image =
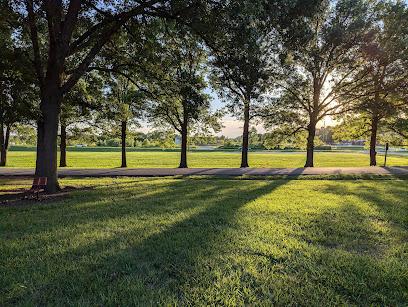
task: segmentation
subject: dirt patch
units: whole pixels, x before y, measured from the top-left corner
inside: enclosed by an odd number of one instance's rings
[[[6,190],[0,191],[5,194],[0,195],[0,207],[17,206],[29,206],[45,204],[51,203],[61,199],[68,198],[72,191],[91,189],[89,187],[83,188],[77,188],[68,186],[63,188],[59,191],[55,193],[51,194],[47,194],[43,192],[39,193],[38,200],[35,194],[26,189],[22,189]]]

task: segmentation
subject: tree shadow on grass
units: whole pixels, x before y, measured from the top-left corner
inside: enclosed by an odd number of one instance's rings
[[[310,224],[311,231],[306,232],[308,236],[304,238],[308,243],[319,245],[325,248],[340,250],[340,249],[350,253],[376,255],[382,255],[383,242],[381,236],[373,230],[369,220],[356,206],[347,202],[343,202],[341,206],[325,210],[314,216]]]
[[[334,187],[332,186],[324,191],[326,192],[345,197],[349,196],[353,196],[370,205],[372,209],[377,211],[377,216],[387,220],[397,227],[401,227],[407,229],[408,225],[408,180],[392,180],[388,181],[381,181],[381,186],[379,185],[375,187],[372,184],[368,185],[365,183],[372,183],[377,181],[355,181],[351,187],[347,187],[343,185]]]
[[[32,260],[26,260],[27,254],[16,260],[20,276],[12,274],[5,280],[8,284],[4,303],[65,304],[90,304],[115,305],[121,302],[155,304],[169,302],[189,304],[190,300],[208,302],[210,298],[185,296],[193,288],[211,286],[219,277],[212,266],[224,265],[231,265],[224,255],[235,247],[237,230],[241,230],[235,215],[241,207],[285,184],[288,180],[251,182],[243,186],[239,181],[178,179],[165,183],[155,191],[155,185],[147,185],[142,190],[135,185],[118,186],[117,191],[100,189],[83,198],[73,198],[75,202],[63,207],[65,216],[56,220],[48,220],[48,227],[44,221],[61,213],[61,207],[55,206],[55,212],[41,211],[39,230],[26,232],[21,228],[21,238],[34,234],[41,240]],[[18,285],[18,281],[25,280],[27,291],[10,289],[10,284]],[[224,301],[229,298],[220,294],[220,298],[212,297],[213,303]],[[199,280],[203,275],[203,269],[212,272],[205,281]],[[90,232],[91,239],[85,237],[81,231]],[[79,238],[77,244],[73,244],[69,237]],[[41,271],[34,274],[32,265]],[[95,204],[101,197],[104,202]],[[243,228],[241,235],[246,236]],[[152,218],[158,223],[152,224]]]
[[[381,188],[375,187],[371,184],[367,186],[363,181],[352,185],[329,185],[323,193],[333,194],[343,198],[339,206],[331,207],[314,216],[305,232],[304,240],[317,248],[312,256],[313,262],[320,264],[311,270],[306,267],[306,271],[321,287],[332,287],[335,294],[348,299],[348,303],[359,305],[363,302],[376,305],[403,305],[408,297],[407,252],[408,234],[406,221],[408,212],[407,193],[406,184],[399,182],[382,182]]]

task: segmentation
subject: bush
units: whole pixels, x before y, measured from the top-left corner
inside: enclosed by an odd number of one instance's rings
[[[316,146],[315,149],[315,150],[319,150],[330,151],[332,150],[332,147],[329,145],[318,145],[320,146]]]

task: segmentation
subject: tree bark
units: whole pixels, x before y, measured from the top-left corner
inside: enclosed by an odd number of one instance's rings
[[[313,119],[309,124],[308,126],[307,149],[306,161],[304,167],[314,167],[314,140],[316,133],[316,123]]]
[[[66,152],[67,142],[66,125],[62,123],[61,122],[61,126],[60,145],[60,161],[59,166],[61,167],[65,167],[67,166],[66,159]]]
[[[5,166],[5,164],[6,164],[4,159],[5,149],[5,141],[4,126],[3,122],[0,122],[0,153],[1,157],[0,162],[0,166]]]
[[[179,168],[188,168],[187,159],[187,149],[188,135],[188,131],[187,122],[184,122],[181,131],[181,152]]]
[[[38,122],[37,133],[37,145],[36,176],[41,177],[47,177],[46,193],[54,193],[59,190],[57,170],[57,147],[59,116],[62,97],[58,84],[53,78],[47,80],[45,84],[44,91],[40,104],[41,116]]]
[[[6,166],[7,158],[7,152],[9,144],[10,132],[11,128],[10,125],[7,125],[5,134],[4,132],[4,126],[3,122],[0,126],[0,149],[1,153],[0,162],[0,166]]]
[[[377,153],[376,152],[377,134],[378,130],[378,118],[375,116],[373,116],[371,122],[371,128],[370,143],[370,147],[369,151],[370,155],[370,166],[375,166],[377,165],[376,156]]]
[[[126,137],[127,127],[127,123],[126,121],[122,121],[121,124],[121,142],[122,150],[121,167],[125,168],[126,166],[127,168],[126,151]]]
[[[249,167],[248,161],[248,157],[249,137],[249,121],[250,119],[249,102],[245,102],[244,107],[244,124],[243,128],[242,145],[241,166],[241,168],[248,167]]]

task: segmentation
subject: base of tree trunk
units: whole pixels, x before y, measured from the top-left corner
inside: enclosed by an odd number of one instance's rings
[[[6,166],[7,159],[7,155],[8,151],[7,152],[7,147],[5,148],[1,148],[0,159],[0,167],[2,167]],[[4,144],[3,146],[5,146]]]
[[[377,165],[377,161],[376,156],[377,154],[375,150],[371,150],[370,153],[370,166],[375,166]]]
[[[1,156],[0,165],[0,167],[2,167],[6,166],[6,158],[5,154]]]
[[[46,189],[45,188],[45,193],[47,194],[51,194],[56,193],[62,190],[61,185],[60,187],[58,180],[55,187],[55,191],[54,189],[49,189],[48,185]],[[31,187],[34,188],[34,186]]]

